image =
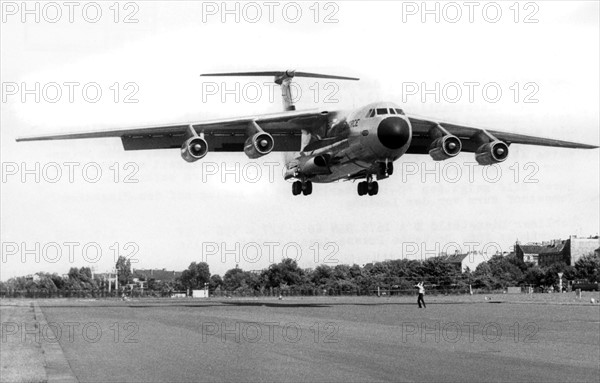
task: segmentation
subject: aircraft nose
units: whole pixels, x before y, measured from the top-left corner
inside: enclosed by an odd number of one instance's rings
[[[410,128],[406,120],[399,117],[388,117],[381,121],[378,127],[377,134],[380,141],[387,149],[398,149],[404,146],[410,139]]]

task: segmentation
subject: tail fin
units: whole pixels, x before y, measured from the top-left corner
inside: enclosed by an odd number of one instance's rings
[[[244,77],[267,76],[274,76],[274,82],[281,86],[284,110],[289,111],[295,110],[291,93],[290,84],[294,77],[319,78],[327,79],[350,80],[356,81],[360,78],[347,77],[334,75],[329,75],[305,72],[299,72],[292,70],[288,70],[286,71],[270,71],[248,72],[222,73],[203,74],[200,76],[231,77]]]

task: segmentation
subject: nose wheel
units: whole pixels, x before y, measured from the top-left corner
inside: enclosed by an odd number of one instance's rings
[[[292,185],[292,192],[294,196],[302,194],[306,196],[312,194],[312,182],[310,181],[304,181],[306,182],[299,181],[295,181]]]
[[[372,196],[377,195],[379,190],[378,181],[374,181],[370,180],[372,181],[365,181],[359,182],[357,187],[358,195],[361,196],[367,195]]]

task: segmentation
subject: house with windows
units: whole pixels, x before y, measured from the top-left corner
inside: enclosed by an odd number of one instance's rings
[[[599,236],[583,238],[572,235],[566,240],[556,239],[539,243],[530,243],[523,245],[517,242],[515,246],[515,251],[518,257],[525,262],[533,263],[543,267],[562,262],[572,266],[583,256],[594,253],[600,244]]]
[[[164,269],[136,269],[132,270],[132,279],[137,282],[140,281],[148,281],[153,279],[157,282],[162,282],[173,281],[178,278],[182,273],[178,271],[171,271]]]
[[[470,271],[474,271],[478,265],[488,260],[488,256],[479,251],[472,251],[464,254],[460,254],[457,252],[451,255],[446,255],[442,254],[443,259],[444,257],[444,262],[454,265],[464,273],[468,268]]]

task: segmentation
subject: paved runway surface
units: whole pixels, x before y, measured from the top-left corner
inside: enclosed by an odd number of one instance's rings
[[[130,302],[106,301],[48,301],[39,303],[48,323],[60,327],[60,344],[75,376],[82,382],[233,381],[255,382],[276,381],[290,382],[307,381],[335,382],[414,381],[589,381],[598,382],[600,354],[600,307],[589,305],[547,305],[452,301],[448,299],[429,303],[427,309],[419,310],[412,299],[364,298],[292,298],[281,301],[271,299],[255,300],[165,300]]]

